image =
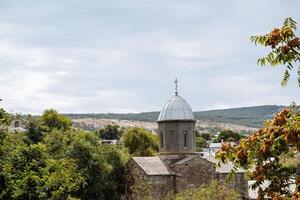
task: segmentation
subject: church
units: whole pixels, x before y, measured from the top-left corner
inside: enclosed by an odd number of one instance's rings
[[[196,152],[196,121],[190,106],[178,93],[177,86],[178,81],[175,79],[175,93],[165,105],[161,111],[157,121],[158,125],[158,134],[160,139],[159,154],[153,157],[132,157],[128,165],[129,180],[130,187],[134,194],[131,199],[143,199],[144,196],[150,194],[155,199],[163,199],[169,193],[176,193],[186,189],[196,188],[204,184],[208,184],[213,180],[217,180],[224,181],[231,171],[233,166],[229,164],[225,164],[217,167],[217,162],[214,157],[204,157],[198,152]],[[239,168],[233,181],[230,184],[231,187],[238,191],[244,199],[248,199],[248,183],[244,176],[244,171]]]

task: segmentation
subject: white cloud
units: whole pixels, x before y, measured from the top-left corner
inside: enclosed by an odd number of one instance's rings
[[[133,112],[159,110],[165,101],[173,92],[173,78],[178,77],[180,81],[180,92],[191,104],[195,110],[266,104],[288,104],[292,101],[300,101],[299,89],[296,85],[296,80],[292,79],[288,88],[281,88],[279,84],[282,73],[282,69],[261,68],[256,66],[256,59],[263,54],[264,50],[259,49],[249,42],[250,35],[267,31],[281,23],[283,19],[291,14],[299,22],[298,2],[286,3],[279,0],[262,2],[258,1],[245,2],[233,1],[188,1],[133,1],[124,2],[116,0],[112,1],[90,1],[89,3],[65,1],[51,1],[40,3],[33,1],[1,1],[0,12],[0,97],[4,99],[2,105],[9,110],[17,112],[31,112],[38,113],[47,108],[55,108],[62,112]],[[264,6],[272,4],[272,9],[265,10]]]

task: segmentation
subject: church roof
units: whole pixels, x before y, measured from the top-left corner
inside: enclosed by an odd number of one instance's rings
[[[148,175],[171,175],[173,174],[169,172],[167,168],[164,164],[159,157],[132,157],[133,160],[138,164],[140,168],[142,168],[144,172]]]
[[[188,103],[180,96],[176,93],[165,105],[161,111],[157,121],[163,121],[182,120],[195,120],[192,110]]]
[[[185,158],[181,160],[180,160],[173,165],[181,165],[191,160],[196,157],[199,157],[199,155],[190,155]]]
[[[16,132],[14,131],[19,132],[26,132],[27,130],[27,129],[20,127],[10,127],[8,128],[9,132]]]

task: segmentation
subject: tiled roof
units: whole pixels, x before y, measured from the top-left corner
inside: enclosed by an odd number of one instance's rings
[[[132,157],[132,158],[144,171],[147,175],[171,175],[167,168],[164,164],[159,157]]]
[[[198,156],[200,155],[191,155],[189,156],[188,156],[185,158],[181,160],[180,160],[173,165],[180,165],[185,163]]]

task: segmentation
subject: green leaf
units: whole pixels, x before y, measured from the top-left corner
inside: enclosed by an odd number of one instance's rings
[[[260,58],[259,58],[257,62],[257,66],[258,65],[264,66],[266,63],[266,58],[264,57]]]
[[[283,87],[287,86],[288,81],[290,77],[290,75],[288,69],[286,69],[282,80],[281,83],[281,84]]]
[[[298,84],[300,88],[300,65],[298,68]]]
[[[286,18],[283,24],[282,28],[290,28],[294,30],[296,30],[296,28],[297,22],[295,21],[290,17],[288,18]]]
[[[260,44],[261,45],[265,45],[265,41],[266,42],[268,38],[268,34],[265,35],[253,36],[250,37],[250,41],[254,43],[256,45]]]

